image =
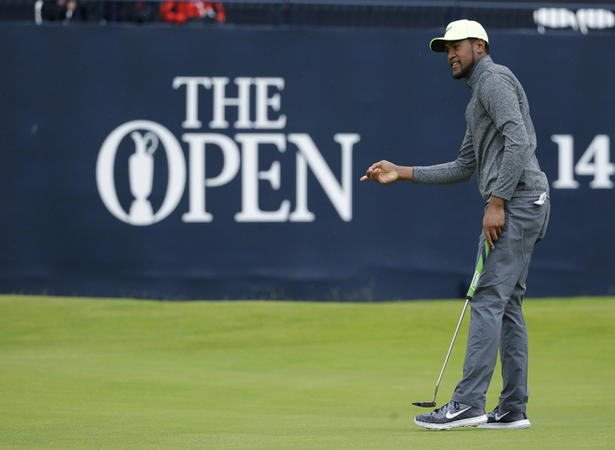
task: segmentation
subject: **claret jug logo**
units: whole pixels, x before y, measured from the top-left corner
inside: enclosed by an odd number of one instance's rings
[[[341,173],[338,179],[308,133],[279,133],[286,125],[286,115],[281,114],[281,92],[284,88],[284,79],[238,77],[233,80],[236,86],[237,98],[229,98],[225,90],[230,80],[225,77],[176,77],[173,81],[173,89],[185,88],[186,100],[185,120],[180,124],[185,131],[180,139],[188,145],[187,159],[178,138],[163,125],[147,120],[134,120],[120,125],[107,136],[99,151],[96,169],[97,186],[103,203],[112,215],[125,223],[138,226],[152,225],[166,218],[174,212],[187,189],[189,210],[182,215],[183,222],[213,222],[213,212],[206,209],[206,192],[208,188],[220,187],[239,177],[241,184],[241,203],[234,217],[236,222],[310,222],[315,220],[316,214],[308,208],[308,169],[311,171],[342,221],[352,221],[352,154],[354,145],[361,140],[358,133],[335,133],[332,140],[340,147]],[[285,172],[294,170],[295,199],[283,199],[277,209],[263,209],[258,196],[267,189],[280,190],[282,166],[279,160],[274,160],[266,170],[260,167],[259,152],[271,152],[272,145],[280,153],[295,151],[294,167],[284,167]],[[126,193],[118,194],[116,171],[122,160],[117,157],[119,147],[132,149],[123,173],[127,173],[131,203],[122,205],[120,198],[126,201]],[[198,113],[199,87],[211,91],[213,111],[208,133],[199,132],[203,127]],[[206,177],[206,150],[212,148],[222,151],[222,168],[216,176]],[[165,165],[156,162],[166,158],[167,186],[160,206],[151,199],[153,188],[163,182],[160,174]],[[210,131],[228,129],[231,125],[225,118],[228,108],[237,108],[237,119],[231,126],[237,130],[268,130],[264,132],[239,132],[232,136]],[[252,109],[255,115],[254,120],[249,116]]]
[[[103,143],[98,158],[96,173],[97,184],[100,195],[107,209],[118,219],[133,225],[150,225],[167,217],[175,208],[179,202],[184,190],[186,174],[185,162],[181,146],[169,130],[156,123],[148,121],[132,121],[122,125],[114,130]],[[128,134],[134,142],[135,151],[129,158],[129,179],[130,191],[134,199],[131,204],[129,212],[123,210],[117,195],[114,179],[114,167],[117,150],[120,143]],[[152,190],[154,171],[154,162],[153,153],[159,149],[160,142],[166,153],[169,168],[167,189],[165,198],[160,209],[154,213],[148,198]],[[147,130],[144,134],[136,130]]]

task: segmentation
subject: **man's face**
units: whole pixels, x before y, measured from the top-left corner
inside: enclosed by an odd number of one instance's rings
[[[465,40],[458,41],[446,42],[446,47],[448,55],[448,62],[451,67],[453,78],[458,79],[466,77],[471,71],[475,63],[475,54],[473,44],[469,39],[463,39]]]

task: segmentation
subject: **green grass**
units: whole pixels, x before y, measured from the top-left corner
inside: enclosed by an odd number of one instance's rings
[[[422,430],[409,421],[412,416],[426,411],[409,405],[410,401],[431,399],[433,388],[462,306],[462,301],[410,302],[375,304],[335,304],[279,302],[193,302],[187,303],[0,296],[0,448],[142,448],[283,449],[538,448],[610,448],[615,437],[615,298],[526,300],[525,312],[530,334],[530,402],[527,410],[533,425],[530,430],[494,431],[471,429],[436,432]],[[447,401],[461,372],[468,322],[467,317],[440,388],[439,404]],[[490,410],[496,403],[501,381],[497,367],[487,405]]]

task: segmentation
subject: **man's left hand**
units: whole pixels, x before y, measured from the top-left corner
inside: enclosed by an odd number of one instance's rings
[[[498,239],[503,230],[505,222],[505,212],[504,208],[505,200],[495,197],[491,197],[488,207],[483,220],[483,226],[485,238],[491,249],[494,249],[494,244]]]

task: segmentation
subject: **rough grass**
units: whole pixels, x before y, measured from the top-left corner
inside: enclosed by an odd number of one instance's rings
[[[615,436],[615,352],[615,298],[591,298],[526,300],[525,312],[530,334],[530,376],[531,400],[527,410],[533,425],[530,430],[496,431],[469,429],[430,433],[409,422],[412,416],[426,411],[409,405],[410,401],[429,400],[463,303],[459,301],[406,302],[375,304],[336,304],[280,302],[195,302],[183,303],[95,299],[1,296],[0,301],[0,448],[169,448],[254,449],[562,448],[609,448]],[[438,404],[446,403],[460,374],[467,330],[467,317],[440,389]],[[496,405],[501,379],[497,367],[488,398],[488,409]]]

